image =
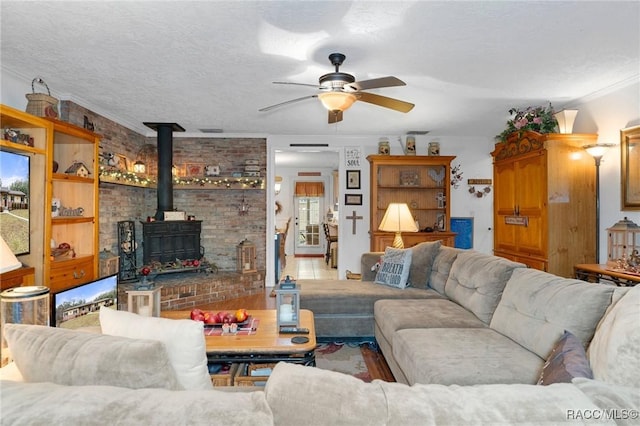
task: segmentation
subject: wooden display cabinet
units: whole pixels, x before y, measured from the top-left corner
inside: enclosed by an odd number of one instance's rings
[[[98,247],[99,243],[99,207],[98,194],[99,172],[98,154],[99,136],[92,132],[71,124],[53,119],[47,119],[52,123],[53,131],[52,160],[58,164],[58,170],[51,174],[52,193],[48,200],[48,206],[52,205],[52,199],[58,199],[63,209],[55,217],[52,212],[48,219],[50,226],[50,233],[48,241],[53,240],[57,246],[66,242],[73,250],[63,256],[54,256],[54,249],[47,244],[45,263],[51,291],[56,292],[97,278],[99,263]],[[73,171],[73,164],[82,164],[79,172]],[[83,172],[82,167],[87,170],[88,174]]]
[[[389,203],[406,203],[417,221],[421,231],[416,233],[401,233],[406,248],[427,241],[441,241],[445,245],[454,247],[456,233],[449,232],[450,212],[450,165],[455,156],[409,156],[371,155],[366,158],[370,163],[370,197],[371,212],[370,217],[371,251],[384,251],[387,246],[393,246],[394,233],[377,231]],[[430,227],[434,232],[421,232]]]
[[[494,254],[564,277],[573,277],[574,265],[595,263],[595,175],[596,171],[593,159],[582,147],[596,142],[597,134],[541,134],[534,132],[524,132],[520,138],[516,132],[504,143],[497,143],[493,153],[494,161]]]
[[[31,277],[21,284],[38,285],[47,285],[45,269],[42,260],[45,256],[45,249],[48,245],[48,226],[49,222],[48,213],[50,209],[50,196],[47,182],[49,182],[51,171],[50,151],[52,134],[50,123],[46,120],[4,105],[0,105],[0,126],[4,133],[4,129],[12,129],[28,135],[31,141],[27,144],[5,140],[3,134],[0,138],[0,150],[26,155],[30,156],[29,197],[29,253],[17,256],[18,260],[29,267],[16,272],[28,270]],[[6,288],[7,283],[3,283],[2,288]]]

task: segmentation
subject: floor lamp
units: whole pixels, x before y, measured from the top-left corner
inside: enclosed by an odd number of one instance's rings
[[[393,244],[393,248],[404,248],[404,244],[402,239],[401,232],[417,232],[418,230],[415,220],[406,203],[390,203],[380,224],[379,229],[380,231],[391,232],[395,233]]]
[[[599,171],[601,160],[606,151],[616,144],[595,144],[593,145],[589,145],[582,147],[595,159],[596,173],[596,263],[600,264],[600,258],[599,254],[600,250],[599,244],[600,222],[600,192]]]

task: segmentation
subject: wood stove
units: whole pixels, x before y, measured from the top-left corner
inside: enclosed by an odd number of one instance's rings
[[[143,230],[143,263],[148,266],[152,262],[159,262],[163,264],[176,261],[176,259],[185,260],[201,259],[203,255],[200,244],[201,230],[201,221],[156,221],[152,222],[142,222]]]

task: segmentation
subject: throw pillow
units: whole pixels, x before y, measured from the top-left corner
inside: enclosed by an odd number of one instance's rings
[[[375,283],[382,284],[398,288],[404,289],[407,285],[411,262],[412,257],[412,253],[411,249],[398,249],[387,247],[384,254],[381,265],[376,274]]]
[[[563,335],[553,348],[544,366],[539,380],[537,385],[549,385],[555,383],[571,383],[573,378],[578,377],[592,379],[593,375],[583,346],[581,342],[576,336],[566,330]]]
[[[26,382],[50,382],[70,386],[84,386],[93,385],[125,387],[130,389],[151,388],[181,389],[163,343],[152,340],[132,339],[44,326],[17,324],[4,324],[4,333],[15,364]]]
[[[431,273],[434,260],[441,246],[441,241],[436,241],[434,242],[422,242],[411,248],[412,254],[411,264],[410,268],[408,281],[410,286],[423,289],[427,289],[429,278]]]
[[[640,318],[640,285],[636,285],[629,290],[613,307],[603,318],[597,328],[588,350],[588,354],[595,379],[602,381],[619,385],[640,388],[640,358],[637,353],[640,346],[640,327],[638,326]]]
[[[170,360],[180,384],[187,390],[196,389],[212,389],[211,377],[208,372],[203,322],[193,321],[189,319],[180,320],[152,317],[146,317],[131,313],[102,307],[100,311],[100,323],[103,333],[113,335],[134,338],[141,338],[161,341],[165,345]]]

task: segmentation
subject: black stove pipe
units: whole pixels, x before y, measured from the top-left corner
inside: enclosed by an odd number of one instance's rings
[[[173,148],[173,131],[183,132],[186,130],[176,123],[150,122],[144,122],[143,124],[157,132],[158,158],[157,183],[157,210],[154,218],[159,221],[164,220],[164,212],[174,210],[173,203],[173,178],[172,174],[173,158],[172,154]]]

